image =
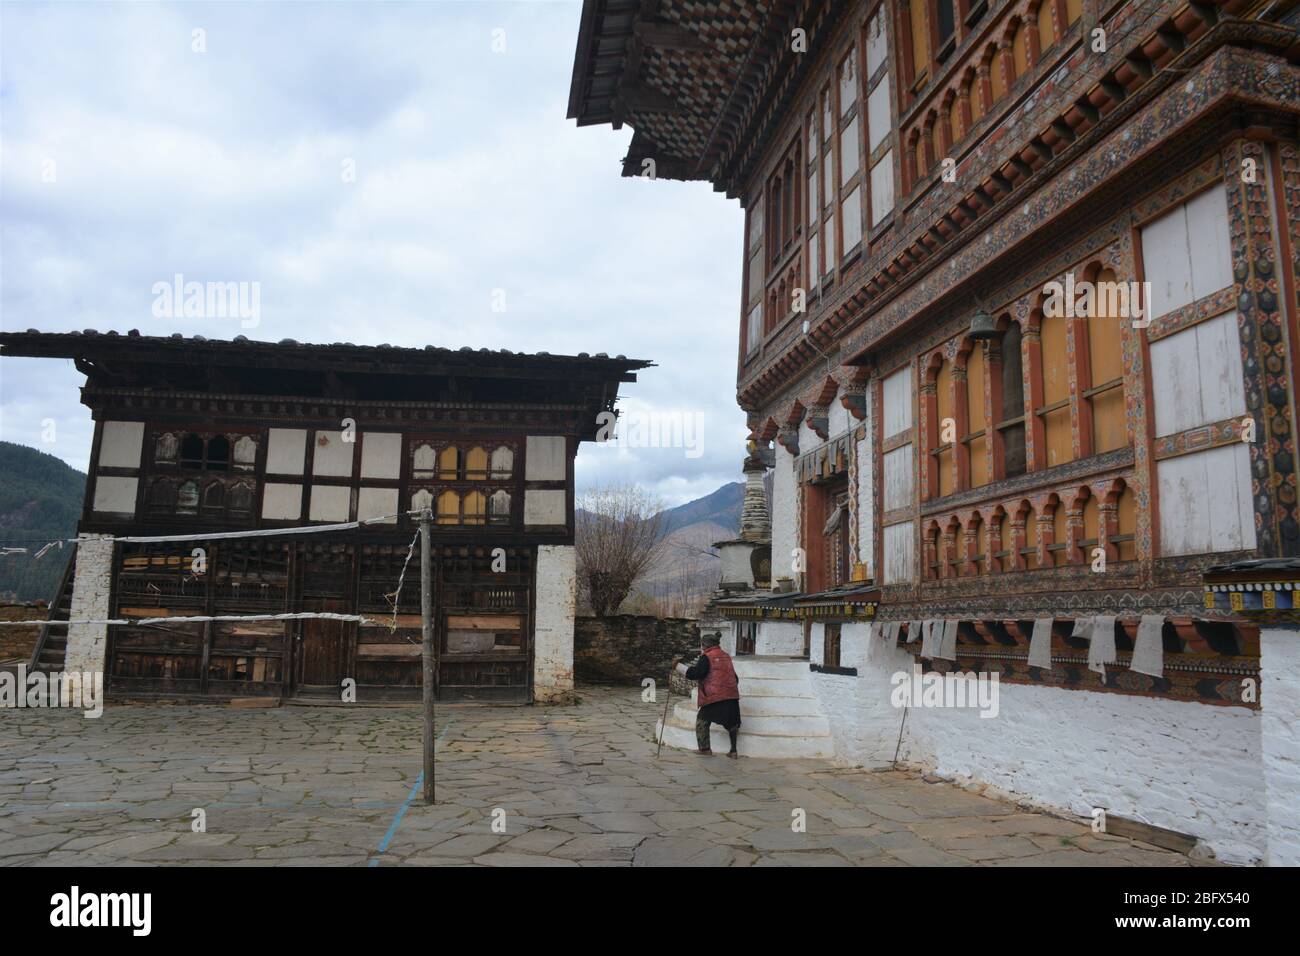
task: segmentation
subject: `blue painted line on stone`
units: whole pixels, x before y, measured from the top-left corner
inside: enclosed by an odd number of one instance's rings
[[[401,806],[379,846],[375,857],[368,862],[368,867],[377,867],[379,863],[378,856],[385,852],[412,801],[423,785],[423,770],[418,775],[409,794]],[[435,747],[444,737],[451,725],[450,721],[435,737]]]

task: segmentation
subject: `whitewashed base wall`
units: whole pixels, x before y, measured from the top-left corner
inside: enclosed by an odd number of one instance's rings
[[[81,535],[78,540],[70,617],[72,621],[101,621],[110,618],[114,542],[111,535]],[[90,673],[105,673],[108,626],[103,624],[72,624],[68,626],[64,668],[65,672]]]
[[[795,656],[803,654],[803,637],[802,624],[795,622],[765,622],[759,627],[755,645],[755,653],[759,655]]]
[[[909,708],[899,763],[1089,820],[1094,809],[1197,836],[1224,862],[1297,864],[1300,844],[1300,644],[1295,633],[1265,639],[1263,711],[1204,704],[1017,684],[999,684],[999,715],[982,719],[977,708]],[[830,722],[837,763],[874,768],[891,764],[903,715],[890,701],[895,673],[910,673],[915,660],[908,652],[868,637],[869,625],[845,623],[841,630],[841,667],[857,667],[858,676],[812,673],[811,683]],[[821,664],[823,625],[813,625],[811,662]],[[776,621],[760,625],[760,645],[767,628],[790,626]]]
[[[574,689],[573,654],[576,593],[576,560],[574,547],[569,545],[543,545],[538,547],[536,569],[536,605],[534,635],[534,700],[538,703],[561,703],[572,700]]]
[[[1300,866],[1300,628],[1261,628],[1261,723],[1264,778],[1268,820],[1268,843],[1266,863],[1279,866]]]

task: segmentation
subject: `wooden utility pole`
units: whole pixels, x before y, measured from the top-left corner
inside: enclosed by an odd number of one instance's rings
[[[423,772],[425,803],[435,804],[435,767],[434,760],[435,738],[434,656],[432,610],[431,512],[427,507],[421,512],[420,521],[421,555],[421,597],[424,731]]]

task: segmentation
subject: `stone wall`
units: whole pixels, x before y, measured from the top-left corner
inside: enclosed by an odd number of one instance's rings
[[[0,661],[17,659],[25,662],[33,653],[40,629],[35,627],[8,627],[0,626]],[[44,621],[48,615],[48,608],[39,606],[24,604],[0,605],[0,621]]]
[[[648,616],[619,615],[604,618],[581,617],[575,622],[574,663],[576,675],[579,680],[597,683],[638,684],[646,677],[654,678],[658,683],[666,677],[675,659],[699,655],[699,629],[696,621],[676,618],[661,619]]]

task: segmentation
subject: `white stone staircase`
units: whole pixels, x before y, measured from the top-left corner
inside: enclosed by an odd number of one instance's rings
[[[732,658],[739,681],[742,724],[737,749],[742,756],[772,758],[829,758],[834,754],[828,721],[811,686],[808,661],[802,658],[747,656]],[[696,750],[695,728],[697,691],[693,688],[690,699],[680,699],[673,707],[662,733],[664,745],[682,749]],[[731,749],[728,734],[718,724],[711,727],[711,746],[715,753],[722,754]],[[656,734],[660,732],[662,721],[657,721]]]

